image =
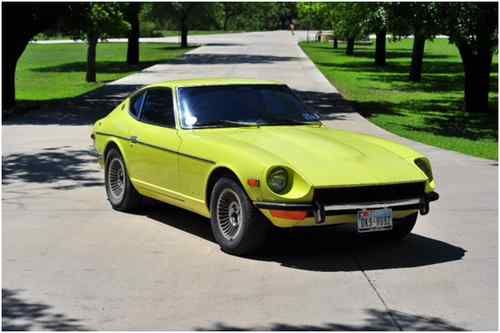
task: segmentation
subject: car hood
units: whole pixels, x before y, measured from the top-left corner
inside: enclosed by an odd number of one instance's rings
[[[426,177],[413,162],[413,158],[421,155],[404,146],[369,136],[317,126],[265,126],[256,128],[221,129],[197,132],[208,141],[217,141],[226,145],[239,145],[244,152],[246,147],[250,147],[253,154],[257,151],[265,152],[265,156],[273,156],[277,165],[286,165],[293,169],[314,187],[346,185],[358,185],[420,181],[425,181]]]

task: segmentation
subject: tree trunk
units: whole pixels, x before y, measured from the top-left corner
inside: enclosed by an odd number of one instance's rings
[[[414,36],[411,64],[409,76],[409,81],[417,82],[421,80],[423,60],[424,55],[425,43],[426,39],[424,35],[420,33],[416,33]]]
[[[338,38],[333,38],[333,48],[336,49],[338,48]]]
[[[132,65],[139,65],[139,48],[140,28],[139,15],[140,7],[140,3],[131,3],[130,6],[138,4],[138,9],[130,13],[128,20],[131,26],[131,31],[130,29],[128,37],[127,60],[127,64]]]
[[[225,14],[223,22],[223,31],[227,31],[227,27],[229,18],[227,15],[228,14]]]
[[[16,90],[15,87],[15,77],[17,62],[28,44],[30,39],[29,37],[13,36],[7,37],[4,35],[2,39],[3,56],[2,67],[2,109],[7,110],[15,105]],[[7,33],[5,29],[3,34]]]
[[[186,22],[183,21],[181,24],[181,44],[181,48],[187,48],[188,46],[188,28]]]
[[[54,3],[50,4],[28,3],[19,3],[12,2],[3,4],[2,5],[2,106],[3,112],[15,106],[16,89],[15,88],[15,78],[17,62],[23,53],[29,42],[36,34],[48,28],[56,22],[58,17],[66,14],[69,7],[67,4]]]
[[[377,32],[376,37],[376,41],[375,60],[375,64],[378,66],[384,66],[386,63],[386,29],[382,29],[381,31]]]
[[[94,35],[90,35],[90,33],[87,38],[88,38],[87,60],[87,64],[86,81],[89,82],[96,82],[96,50],[98,38]]]
[[[490,51],[488,46],[484,47],[479,47],[476,51],[466,45],[458,45],[464,68],[464,111],[470,113],[488,112],[489,106],[488,100],[490,80],[490,76],[492,57],[492,52]]]
[[[347,41],[346,51],[346,55],[353,55],[354,53],[354,47],[355,39],[353,38],[348,38]]]

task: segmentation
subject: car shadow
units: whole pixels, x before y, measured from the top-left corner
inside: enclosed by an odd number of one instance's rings
[[[249,260],[279,262],[282,266],[302,270],[327,272],[371,270],[418,267],[460,260],[464,257],[466,250],[460,247],[429,237],[413,233],[400,242],[393,242],[385,241],[375,235],[359,237],[348,225],[333,227],[279,229],[273,227],[265,246],[258,253],[245,257]],[[215,243],[211,230],[209,220],[190,212],[165,204],[157,202],[150,202],[144,209],[142,214],[155,221]]]

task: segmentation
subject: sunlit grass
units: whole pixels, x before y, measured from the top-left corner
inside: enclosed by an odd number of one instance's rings
[[[141,62],[139,66],[130,66],[126,64],[127,43],[99,43],[97,49],[97,83],[89,83],[85,81],[86,65],[86,44],[75,43],[73,44],[29,44],[19,61],[16,73],[16,90],[17,99],[23,101],[45,101],[76,97],[100,87],[105,83],[115,80],[152,65],[177,59],[190,49],[181,49],[177,44],[155,43],[140,43],[140,58]]]
[[[490,103],[490,112],[485,114],[467,114],[462,111],[463,101],[463,67],[456,47],[444,39],[437,39],[426,44],[422,82],[416,83],[408,82],[408,75],[412,44],[411,39],[388,43],[388,65],[383,67],[374,66],[373,55],[374,45],[356,46],[355,56],[346,56],[343,48],[333,49],[329,43],[300,43],[303,49],[326,77],[337,87],[344,97],[352,102],[357,111],[366,116],[372,122],[398,135],[435,146],[489,159],[498,159],[498,118],[497,53],[495,57],[491,78]]]

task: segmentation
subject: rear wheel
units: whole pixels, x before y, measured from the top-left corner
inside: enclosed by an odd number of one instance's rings
[[[214,237],[224,251],[232,254],[241,255],[249,254],[259,248],[264,242],[268,233],[269,223],[261,213],[254,206],[244,191],[238,183],[230,178],[223,177],[217,181],[212,191],[210,204],[211,220],[211,226]]]
[[[105,174],[105,186],[108,199],[114,209],[129,212],[133,211],[139,208],[142,201],[142,197],[135,189],[130,181],[123,158],[118,150],[112,147],[106,157]]]

